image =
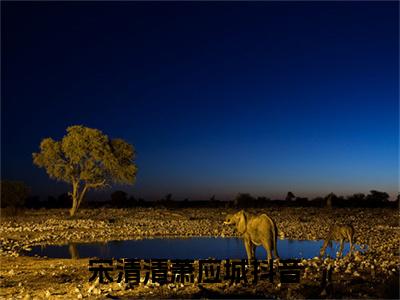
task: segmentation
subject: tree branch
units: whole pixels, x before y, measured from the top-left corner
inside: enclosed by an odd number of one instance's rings
[[[99,187],[106,186],[105,182],[107,181],[105,180],[102,181],[97,183],[88,183],[85,185],[85,189],[86,187],[89,188],[95,188]]]
[[[88,188],[88,187],[89,186],[85,185],[80,194],[78,200],[78,204],[77,206],[79,207],[86,192]]]

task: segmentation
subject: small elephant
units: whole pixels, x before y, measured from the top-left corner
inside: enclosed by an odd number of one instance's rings
[[[336,225],[336,224],[332,226],[331,227],[327,236],[324,241],[323,245],[320,251],[320,255],[321,259],[324,256],[326,248],[329,246],[327,245],[332,245],[332,240],[336,240],[340,241],[340,245],[339,256],[340,258],[342,255],[344,240],[348,240],[350,244],[350,249],[349,253],[350,255],[353,250],[354,234],[354,229],[352,225]]]
[[[274,251],[274,255],[276,259],[280,259],[277,250],[277,235],[278,237],[277,227],[274,221],[270,217],[265,214],[262,214],[258,216],[250,215],[242,210],[232,215],[227,215],[224,225],[235,225],[238,231],[242,236],[245,246],[247,254],[249,260],[255,259],[255,252],[256,246],[262,245],[266,251],[268,260],[272,259],[272,251]]]

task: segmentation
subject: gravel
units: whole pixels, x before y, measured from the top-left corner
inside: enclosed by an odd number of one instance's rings
[[[71,242],[85,242],[140,239],[155,237],[178,237],[211,236],[229,237],[236,236],[234,229],[223,225],[226,214],[237,212],[233,209],[181,209],[171,210],[163,208],[137,208],[135,209],[112,209],[80,210],[76,218],[69,218],[67,210],[49,210],[27,211],[23,214],[15,217],[2,217],[0,233],[0,257],[2,261],[20,256],[23,251],[29,251],[34,245],[59,245]],[[315,259],[301,260],[305,267],[302,280],[311,284],[320,280],[322,268],[332,265],[333,278],[341,281],[347,297],[364,298],[385,296],[379,292],[385,290],[385,282],[392,278],[399,278],[400,261],[399,256],[400,239],[399,212],[394,209],[337,209],[329,210],[313,208],[270,208],[248,210],[253,213],[267,213],[276,221],[280,238],[311,240],[324,239],[329,227],[333,222],[344,223],[351,223],[355,229],[356,243],[367,245],[367,251],[354,253],[341,259]],[[119,286],[107,286],[104,290],[97,286],[86,283],[79,289],[76,283],[72,283],[71,291],[64,291],[75,298],[83,298],[88,296],[105,297],[107,293],[119,293],[124,295],[125,291]],[[175,287],[162,286],[148,288],[144,287],[135,291],[137,297],[182,297],[199,293],[198,287],[192,291],[185,288],[183,294]],[[286,294],[276,285],[271,293],[288,298],[329,296],[329,291],[323,290],[320,295],[308,295],[306,289],[285,290]],[[16,268],[8,267],[1,269],[0,276],[11,278],[22,276]],[[65,265],[55,264],[54,268],[47,270],[49,274],[44,273],[35,276],[47,276],[65,273]],[[49,288],[42,291],[41,297],[66,296],[60,292]],[[223,294],[230,294],[232,288],[219,287]],[[32,293],[24,292],[20,298],[31,299]],[[255,288],[254,293],[268,293]]]

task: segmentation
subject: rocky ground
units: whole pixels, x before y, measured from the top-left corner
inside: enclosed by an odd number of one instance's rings
[[[215,209],[185,209],[171,210],[159,208],[137,208],[135,209],[109,209],[81,210],[75,218],[69,218],[67,210],[50,210],[26,211],[14,217],[1,216],[0,247],[0,297],[12,299],[19,298],[83,298],[87,297],[110,298],[138,297],[143,298],[260,298],[398,298],[400,261],[399,254],[400,239],[399,212],[394,209],[337,209],[329,210],[313,208],[277,208],[250,210],[254,213],[266,213],[274,219],[278,226],[280,238],[316,240],[324,238],[330,224],[335,221],[345,223],[351,222],[355,228],[357,243],[368,245],[368,251],[338,260],[327,259],[323,260],[317,258],[301,261],[305,268],[300,284],[282,285],[274,282],[255,285],[230,285],[228,283],[202,285],[194,284],[189,286],[148,284],[131,289],[126,289],[125,285],[116,283],[101,285],[95,282],[89,283],[88,259],[52,259],[22,256],[23,251],[28,251],[33,245],[46,245],[65,244],[69,242],[84,242],[135,239],[150,237],[235,236],[233,228],[221,225],[227,213],[233,213],[237,210]],[[329,265],[333,268],[333,282],[326,288],[319,287],[322,269]]]

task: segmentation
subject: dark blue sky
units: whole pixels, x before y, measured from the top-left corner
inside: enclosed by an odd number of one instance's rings
[[[226,199],[241,191],[282,199],[289,190],[298,195],[311,197],[328,193],[347,194],[375,189],[386,191],[393,197],[398,192],[399,76],[398,2],[310,2],[306,3],[284,2],[209,3],[205,2],[156,3],[132,2],[106,3],[2,2],[2,178],[26,181],[36,194],[61,193],[70,187],[49,180],[44,170],[33,167],[31,155],[44,137],[62,138],[68,125],[80,124],[100,129],[111,137],[121,137],[136,146],[139,171],[135,187],[124,189],[132,194],[150,199],[157,199],[170,192],[177,198],[207,199],[214,194],[220,199]]]

